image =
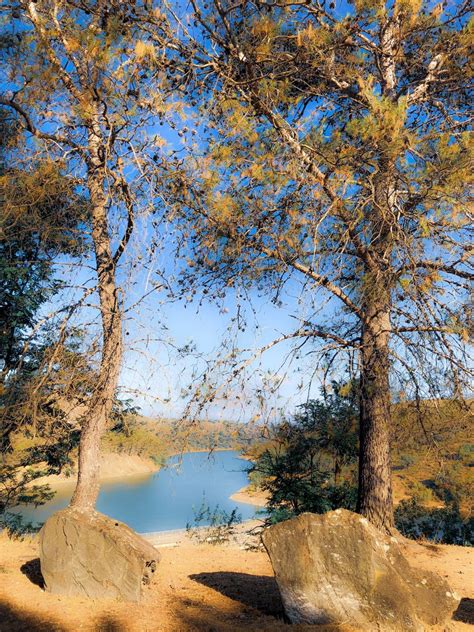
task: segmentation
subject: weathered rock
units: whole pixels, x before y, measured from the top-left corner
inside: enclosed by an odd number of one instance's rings
[[[155,548],[140,537],[127,526],[96,512],[87,512],[69,508],[56,513],[47,520],[39,533],[41,570],[45,582],[46,590],[57,594],[86,596],[92,598],[113,598],[130,601],[140,601],[143,585],[150,582],[160,556]]]
[[[427,625],[441,624],[451,615],[458,602],[445,581],[434,574],[411,568],[400,550],[397,540],[382,533],[361,516],[345,510],[336,510],[323,515],[307,513],[264,530],[263,541],[273,566],[286,614],[293,623],[336,624],[348,624],[366,631],[402,632],[427,630]]]

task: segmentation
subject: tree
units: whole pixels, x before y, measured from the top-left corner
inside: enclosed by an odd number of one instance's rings
[[[59,164],[73,179],[76,190],[86,197],[90,213],[91,230],[89,236],[95,255],[92,264],[96,277],[92,283],[82,283],[82,293],[67,314],[70,319],[74,305],[80,306],[90,294],[98,294],[102,341],[95,383],[82,416],[78,481],[71,505],[87,511],[94,508],[99,488],[99,459],[100,441],[111,413],[122,361],[123,348],[122,329],[126,298],[121,286],[126,278],[125,264],[135,267],[137,262],[126,256],[132,243],[135,229],[149,208],[149,180],[147,166],[160,151],[160,138],[148,132],[168,111],[155,81],[151,92],[150,78],[158,76],[161,64],[157,41],[165,36],[166,22],[148,3],[134,2],[128,3],[97,1],[65,2],[55,1],[5,3],[13,15],[8,33],[20,40],[18,48],[10,58],[3,84],[9,89],[0,100],[0,104],[15,113],[22,128],[29,137],[28,148],[33,156],[48,156]],[[156,40],[154,45],[140,38],[139,29],[144,22]],[[146,249],[139,255],[146,257]]]
[[[1,109],[0,117],[2,135],[0,153],[0,192],[2,203],[0,250],[0,361],[2,382],[15,367],[20,359],[28,336],[36,322],[39,309],[58,291],[61,285],[54,275],[54,263],[59,255],[78,256],[86,247],[81,238],[81,225],[87,223],[87,204],[76,190],[74,181],[61,172],[60,164],[46,158],[23,169],[18,145],[25,140],[18,125],[17,117],[5,109]],[[13,159],[13,152],[18,158]]]
[[[74,257],[84,252],[86,246],[80,236],[81,224],[87,223],[87,204],[76,190],[73,181],[62,173],[59,165],[47,158],[26,166],[22,161],[21,145],[25,140],[15,114],[5,109],[0,109],[0,190],[2,214],[0,223],[0,526],[13,534],[32,527],[23,523],[20,515],[9,510],[20,503],[42,504],[54,495],[47,485],[34,484],[35,480],[46,474],[57,473],[68,463],[71,450],[77,445],[79,433],[78,426],[57,407],[59,402],[76,400],[84,386],[85,376],[91,372],[79,352],[76,332],[70,331],[65,345],[64,335],[52,334],[52,328],[35,333],[39,311],[59,290],[63,284],[56,278],[54,264],[59,255]]]
[[[96,374],[90,360],[90,353],[82,353],[83,343],[83,331],[71,330],[64,336],[58,336],[53,326],[50,331],[43,331],[41,336],[29,341],[28,351],[21,354],[21,361],[15,371],[11,371],[0,395],[1,440],[0,469],[0,525],[12,534],[16,534],[33,529],[31,524],[25,524],[21,516],[10,510],[20,504],[42,504],[53,497],[54,493],[47,484],[34,483],[40,477],[62,472],[67,466],[72,465],[71,454],[78,446],[80,434],[80,419],[95,382]]]
[[[306,511],[319,513],[340,507],[353,509],[355,505],[355,482],[351,468],[357,457],[358,410],[357,391],[353,386],[334,383],[332,393],[324,392],[323,400],[310,400],[299,407],[299,411],[290,418],[281,420],[272,431],[268,447],[258,455],[250,470],[251,478],[257,476],[261,481],[260,486],[270,494],[267,507],[271,521],[278,521]],[[345,467],[343,482],[339,479]]]
[[[466,344],[470,330],[469,283],[473,277],[469,262],[472,222],[468,207],[468,183],[472,181],[469,129],[471,124],[468,49],[472,29],[467,2],[440,4],[407,0],[356,0],[344,9],[315,0],[306,2],[214,0],[210,5],[194,0],[194,20],[200,27],[198,37],[183,24],[181,75],[192,58],[195,72],[186,74],[188,98],[205,100],[201,114],[209,130],[205,144],[191,156],[180,177],[173,176],[169,186],[186,212],[195,250],[194,264],[207,284],[232,285],[238,277],[277,297],[283,284],[290,280],[292,292],[299,281],[302,299],[308,306],[298,328],[281,338],[320,341],[328,364],[345,351],[357,359],[360,382],[360,460],[358,510],[379,527],[390,530],[393,524],[389,434],[391,389],[398,385],[409,397],[441,396],[454,386],[461,393],[466,380]]]
[[[323,391],[324,400],[310,400],[299,407],[300,411],[294,415],[294,422],[302,427],[303,431],[311,432],[316,439],[319,450],[330,455],[332,462],[332,468],[334,480],[334,485],[338,485],[338,479],[343,467],[354,461],[357,455],[357,438],[359,418],[358,385],[350,382],[347,384],[332,382],[332,392]]]

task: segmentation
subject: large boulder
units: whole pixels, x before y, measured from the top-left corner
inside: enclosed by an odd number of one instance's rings
[[[432,573],[412,569],[402,554],[396,539],[380,532],[362,516],[346,510],[336,510],[323,515],[307,513],[267,528],[263,534],[263,542],[271,559],[286,614],[292,623],[327,624],[348,624],[366,631],[424,631],[427,625],[442,624],[456,607],[458,601],[445,581]]]
[[[150,582],[159,560],[159,554],[153,546],[141,538],[126,525],[99,513],[68,508],[52,515],[43,526],[39,535],[41,569],[45,584],[46,590],[56,594],[85,596],[91,598],[112,598],[130,601],[140,601],[143,586]]]

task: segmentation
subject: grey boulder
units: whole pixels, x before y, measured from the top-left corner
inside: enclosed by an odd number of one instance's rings
[[[73,595],[94,598],[111,598],[136,602],[140,600],[144,586],[150,582],[159,560],[159,555],[155,548],[124,524],[107,517],[99,513],[68,508],[53,514],[46,522],[39,533],[40,557],[41,569],[47,591],[62,595]]]
[[[367,631],[405,632],[426,630],[428,626],[443,624],[456,608],[458,600],[443,579],[431,573],[411,568],[400,550],[397,540],[381,532],[360,515],[344,510],[337,510],[321,515],[307,513],[267,528],[263,534],[263,542],[271,560],[286,614],[292,623],[349,625]]]

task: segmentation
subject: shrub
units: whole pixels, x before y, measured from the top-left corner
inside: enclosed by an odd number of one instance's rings
[[[275,427],[271,444],[259,454],[250,470],[251,483],[257,483],[270,495],[267,505],[268,522],[276,522],[304,512],[322,513],[339,507],[354,510],[356,502],[355,467],[357,456],[358,384],[352,382],[347,385],[333,382],[332,393],[324,392],[322,400],[310,400],[300,407],[297,413],[288,419],[282,419]]]
[[[242,519],[236,508],[229,513],[222,509],[218,505],[211,510],[204,497],[201,506],[194,513],[194,519],[192,524],[188,523],[185,528],[189,536],[196,539],[199,543],[222,544],[228,542],[233,538],[236,525],[241,523]]]
[[[474,518],[463,519],[456,503],[448,504],[441,508],[428,509],[419,503],[415,497],[409,500],[402,500],[395,511],[395,521],[397,529],[405,536],[414,539],[425,538],[437,543],[453,544],[470,546],[474,544]]]
[[[422,483],[418,481],[409,483],[409,488],[414,499],[421,504],[433,501],[434,499],[432,490]]]
[[[401,468],[405,469],[410,467],[416,463],[416,458],[409,454],[401,454],[399,458],[399,464]]]
[[[474,456],[474,444],[464,444],[459,447],[459,454],[462,459],[467,458]]]

